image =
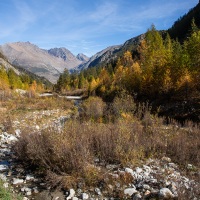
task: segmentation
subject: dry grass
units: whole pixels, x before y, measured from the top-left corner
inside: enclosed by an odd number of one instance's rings
[[[64,129],[60,132],[55,129],[49,128],[40,132],[23,131],[19,141],[15,144],[14,149],[18,158],[23,161],[26,165],[35,165],[42,173],[51,175],[47,175],[51,181],[53,177],[57,177],[58,182],[65,187],[72,185],[76,185],[77,181],[83,180],[84,184],[89,185],[96,185],[102,178],[104,168],[99,169],[95,162],[96,157],[100,160],[101,165],[116,164],[123,166],[131,166],[136,165],[140,162],[150,157],[155,158],[166,156],[170,157],[173,161],[184,167],[189,163],[195,165],[198,169],[200,166],[200,132],[199,126],[189,123],[183,127],[175,123],[167,125],[163,124],[163,119],[159,118],[155,115],[150,114],[150,107],[143,104],[136,109],[134,103],[126,105],[123,105],[127,102],[120,102],[120,99],[117,99],[111,109],[110,116],[105,116],[105,105],[99,98],[95,99],[94,98],[87,101],[83,104],[83,116],[81,120],[70,120],[66,122]],[[115,119],[110,121],[106,120],[106,124],[98,119],[108,119],[113,118],[113,108],[117,114]],[[120,111],[116,105],[119,105]],[[129,108],[133,109],[131,113]]]
[[[84,101],[81,106],[81,118],[85,120],[101,121],[101,120],[103,116],[106,105],[101,98],[97,97],[90,97],[90,98]]]

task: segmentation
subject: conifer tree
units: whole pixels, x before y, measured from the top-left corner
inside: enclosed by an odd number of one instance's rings
[[[4,90],[9,88],[9,80],[5,69],[1,66],[0,67],[0,90]]]

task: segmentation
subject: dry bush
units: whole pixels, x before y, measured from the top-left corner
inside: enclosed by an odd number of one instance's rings
[[[1,112],[0,110],[0,132],[3,131],[1,132],[7,131],[5,132],[13,133],[14,129],[13,130],[13,125],[12,121],[10,117],[6,112]]]
[[[19,159],[26,163],[28,163],[38,167],[42,171],[44,172],[48,170],[60,174],[66,174],[70,175],[75,174],[86,177],[87,182],[95,183],[95,178],[99,176],[95,168],[88,167],[94,165],[94,158],[97,157],[106,163],[128,163],[137,158],[138,154],[136,152],[137,139],[142,131],[142,128],[139,124],[135,123],[129,126],[116,125],[112,124],[99,124],[98,127],[96,123],[80,123],[76,121],[70,121],[66,123],[66,129],[61,132],[51,129],[46,130],[41,133],[33,132],[28,133],[28,131],[22,133],[18,141],[13,147]]]
[[[1,90],[0,88],[0,102],[2,102],[6,101],[11,98],[12,98],[12,95],[11,90],[7,89],[8,90]]]
[[[183,127],[175,131],[175,130],[171,132],[171,136],[169,140],[168,145],[167,154],[174,160],[176,160],[176,162],[180,163],[185,166],[190,163],[200,167],[200,127],[197,125],[191,125],[188,127]]]
[[[100,98],[92,98],[85,102],[83,106],[88,117],[95,119],[95,120],[78,121],[72,120],[67,121],[64,129],[60,132],[54,129],[49,128],[38,133],[31,131],[23,132],[19,140],[14,147],[17,156],[25,163],[35,165],[43,172],[49,171],[63,177],[71,177],[61,181],[65,186],[71,184],[79,178],[85,180],[86,184],[96,184],[102,178],[94,162],[95,158],[99,158],[101,163],[108,164],[119,164],[123,166],[130,166],[136,164],[142,160],[150,157],[157,158],[164,156],[171,157],[174,162],[184,166],[189,163],[193,164],[199,167],[200,159],[199,155],[200,139],[200,135],[199,126],[192,124],[188,124],[184,127],[181,127],[177,124],[169,125],[167,126],[163,124],[163,119],[159,118],[155,115],[150,114],[149,106],[143,106],[131,112],[127,108],[122,112],[130,114],[130,118],[119,117],[112,123],[97,123],[98,119],[102,116],[104,108],[104,104]],[[115,106],[116,110],[122,107]],[[121,105],[126,106],[120,103],[115,105]],[[117,102],[121,102],[118,98]]]
[[[29,134],[23,132],[19,140],[15,145],[14,148],[16,152],[19,159],[26,162],[30,162],[35,165],[45,170],[49,170],[60,174],[65,173],[69,174],[73,172],[79,171],[83,169],[85,163],[89,162],[90,158],[88,154],[88,149],[87,144],[88,146],[87,138],[84,137],[84,135],[80,134],[78,129],[74,123],[74,125],[68,124],[68,131],[59,133],[57,130],[49,129],[46,130],[41,133],[33,132]]]
[[[114,113],[115,117],[120,117],[122,113],[133,113],[131,114],[135,113],[136,109],[136,105],[134,101],[132,96],[125,93],[121,93],[120,95],[116,96],[113,102],[112,106],[113,110],[113,115]]]
[[[103,175],[102,170],[94,165],[88,164],[84,167],[84,170],[82,176],[83,182],[87,185],[95,186],[99,184],[97,183],[103,179]]]
[[[103,117],[104,111],[106,105],[101,98],[97,97],[90,97],[90,98],[83,102],[82,106],[81,107],[81,111],[82,109],[81,114],[80,112],[82,118],[84,118],[84,120],[89,119],[95,120],[95,121],[99,120]]]
[[[45,110],[60,109],[65,110],[69,109],[73,106],[72,102],[71,102],[64,98],[50,97],[40,97],[30,98],[22,96],[13,96],[10,100],[4,103],[4,107],[6,107],[8,111],[12,111],[10,112],[17,111],[22,111],[39,110]]]

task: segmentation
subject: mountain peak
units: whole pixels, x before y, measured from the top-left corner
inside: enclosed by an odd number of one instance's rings
[[[79,53],[76,57],[77,59],[83,62],[87,62],[89,59],[87,56],[82,53]]]
[[[48,50],[48,53],[56,57],[63,59],[65,61],[75,61],[79,62],[79,61],[69,50],[64,47],[60,47],[62,48],[53,48]]]
[[[81,64],[83,62],[79,60],[70,52],[70,51],[63,47],[61,48],[56,48],[48,50],[41,49],[37,46],[29,42],[17,42],[13,43],[8,43],[1,46],[0,47],[0,51],[2,51],[3,55],[5,55],[10,63],[14,65],[19,66],[22,68],[39,76],[44,77],[53,83],[57,83],[56,82],[59,77],[59,74],[63,72],[65,68],[69,69],[69,70],[74,68]]]

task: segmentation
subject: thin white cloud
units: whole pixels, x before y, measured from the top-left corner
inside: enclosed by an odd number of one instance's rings
[[[89,19],[96,22],[104,20],[110,17],[114,17],[112,16],[115,15],[118,9],[118,5],[116,3],[112,2],[105,2],[102,4],[97,6],[97,7],[91,14],[90,12]]]
[[[37,14],[33,12],[33,11],[28,4],[24,1],[17,1],[15,0],[14,3],[15,4],[18,16],[18,25],[17,23],[15,27],[18,29],[22,29],[25,30],[30,27],[31,23],[32,23],[36,20],[37,16]]]
[[[88,55],[91,55],[105,47],[110,45],[123,43],[129,36],[132,37],[144,32],[154,23],[158,29],[164,26],[168,29],[170,21],[172,24],[175,19],[176,13],[182,10],[188,10],[191,6],[191,1],[185,0],[170,0],[166,1],[162,0],[146,0],[142,3],[137,3],[137,1],[111,0],[103,0],[93,1],[87,6],[85,6],[86,1],[78,0],[59,0],[50,2],[45,0],[36,1],[34,0],[8,0],[14,3],[14,12],[9,11],[7,18],[12,18],[8,23],[0,20],[0,38],[12,36],[12,40],[16,38],[23,41],[26,38],[39,46],[43,48],[64,46],[68,48],[73,52],[82,52]],[[120,35],[121,40],[114,39]]]

